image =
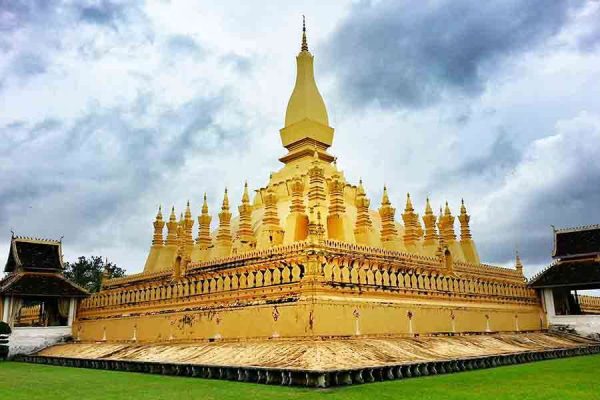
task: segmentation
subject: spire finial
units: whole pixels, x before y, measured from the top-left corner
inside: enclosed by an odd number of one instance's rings
[[[191,210],[190,207],[190,203],[188,199],[186,206],[185,213],[185,219],[187,220],[191,220],[192,218]]]
[[[461,204],[460,213],[463,215],[467,213],[466,208],[464,201],[464,199],[461,199]]]
[[[383,190],[382,200],[381,202],[382,206],[389,205],[391,205],[387,191],[387,188],[385,184]]]
[[[433,214],[433,212],[430,203],[429,197],[426,198],[426,203],[425,214]]]
[[[301,51],[309,51],[308,48],[306,34],[306,30],[305,17],[303,14],[303,21],[302,38]]]
[[[406,212],[410,212],[414,211],[414,208],[411,200],[410,193],[407,193],[407,197],[405,209]]]
[[[248,187],[247,180],[244,185],[244,189],[242,199],[242,203],[249,203],[249,198]]]
[[[523,264],[522,264],[519,252],[517,247],[515,254],[516,252],[515,262],[515,266],[516,270],[522,274],[523,272]]]

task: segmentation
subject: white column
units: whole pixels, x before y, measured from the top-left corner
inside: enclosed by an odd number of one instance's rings
[[[76,308],[77,302],[76,298],[71,298],[70,300],[69,307],[68,322],[67,326],[72,326],[75,315]]]
[[[10,314],[9,315],[10,309],[9,311],[10,305],[10,297],[6,296],[4,299],[3,313],[2,320],[4,322],[9,323],[8,319]]]
[[[555,312],[555,308],[553,294],[553,289],[551,288],[546,288],[542,290],[544,301],[546,307],[546,311],[548,322],[550,323],[556,315]]]

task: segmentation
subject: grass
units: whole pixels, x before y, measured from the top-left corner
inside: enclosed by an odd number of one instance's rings
[[[295,388],[192,378],[188,378],[110,371],[70,368],[12,362],[0,362],[0,399],[52,400],[113,399],[197,399],[208,400],[247,399],[310,399],[317,398],[330,400],[341,399],[349,400],[370,398],[419,400],[430,399],[460,400],[479,399],[551,400],[556,399],[600,399],[600,381],[597,376],[600,365],[600,355],[561,359],[452,374],[319,390],[303,388]]]

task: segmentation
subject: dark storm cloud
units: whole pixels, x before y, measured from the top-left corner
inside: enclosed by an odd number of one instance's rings
[[[426,1],[420,2],[383,0],[375,2],[364,1],[354,6],[349,15],[334,33],[325,51],[326,62],[339,79],[343,93],[353,104],[362,105],[376,102],[385,107],[424,107],[439,101],[444,95],[453,93],[472,95],[482,91],[488,74],[495,64],[510,56],[529,49],[559,31],[567,19],[570,3],[562,0],[503,0],[476,2],[464,0]]]
[[[521,158],[521,154],[506,132],[502,131],[496,136],[494,141],[488,150],[468,159],[455,168],[442,171],[435,180],[434,187],[444,183],[453,185],[467,178],[489,179],[495,176],[505,176],[511,173],[519,162]]]
[[[88,5],[80,6],[79,10],[79,16],[82,21],[100,25],[112,25],[116,21],[125,19],[125,7],[121,4],[119,4],[106,0],[98,2],[94,2]]]
[[[101,242],[96,233],[102,225],[128,213],[147,189],[162,184],[162,177],[165,172],[174,173],[191,156],[201,153],[214,143],[236,134],[229,131],[224,137],[215,116],[224,106],[224,96],[220,94],[214,97],[199,97],[179,107],[167,110],[157,117],[156,127],[149,128],[138,122],[144,115],[131,115],[137,111],[144,112],[144,107],[100,109],[92,110],[72,123],[50,120],[34,125],[12,123],[0,128],[0,138],[3,143],[11,142],[0,155],[0,225],[18,228],[25,226],[37,235],[56,237],[67,235],[81,244],[87,241]]]
[[[32,22],[40,21],[42,16],[49,18],[55,13],[59,5],[59,1],[49,0],[0,0],[0,31],[9,32],[19,29]]]
[[[481,253],[493,262],[501,262],[511,257],[514,249],[517,244],[528,262],[537,264],[548,262],[552,245],[552,236],[551,225],[558,227],[568,227],[600,223],[600,162],[597,156],[600,151],[600,120],[584,114],[564,123],[558,134],[536,141],[525,151],[520,162],[515,165],[513,174],[508,174],[495,186],[500,189],[496,194],[492,194],[487,226],[483,227],[486,232],[483,239],[478,242]]]

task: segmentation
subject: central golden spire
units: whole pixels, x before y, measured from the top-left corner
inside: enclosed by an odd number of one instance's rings
[[[285,126],[280,132],[283,145],[291,152],[280,160],[286,162],[308,155],[312,155],[312,151],[307,155],[306,149],[318,147],[320,159],[334,159],[324,151],[331,146],[333,138],[333,130],[329,125],[328,115],[325,104],[317,86],[314,75],[313,56],[308,49],[305,21],[303,17],[301,50],[297,56],[297,72],[295,85],[287,106],[285,118]]]

